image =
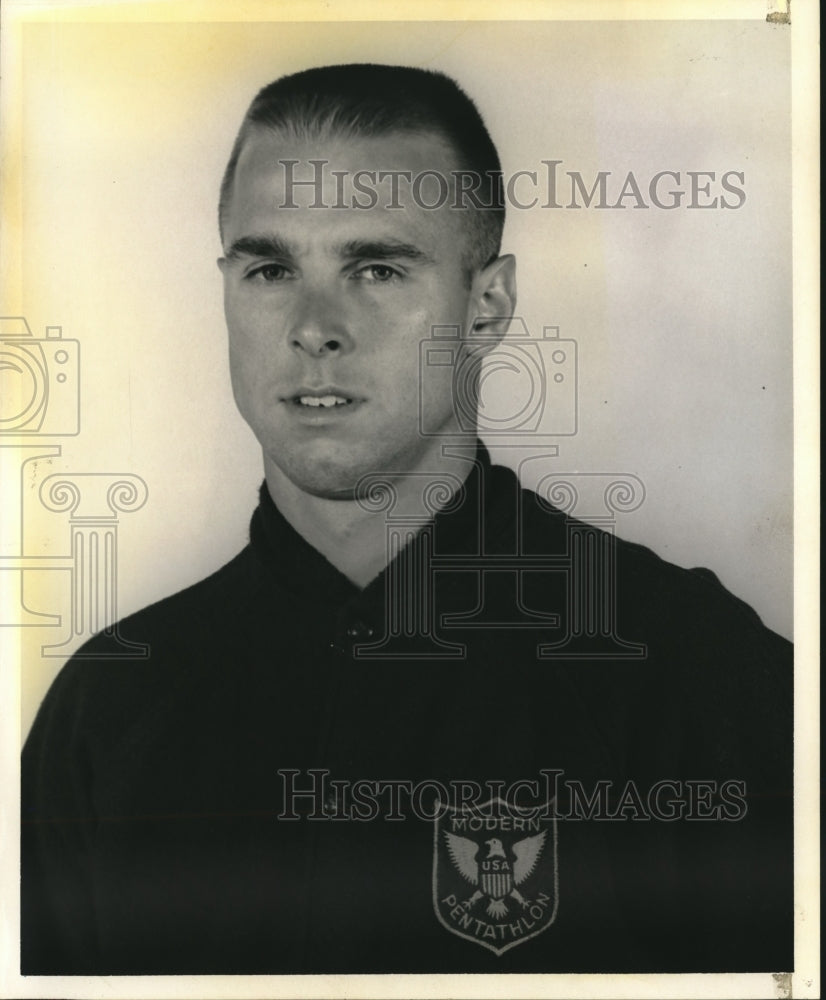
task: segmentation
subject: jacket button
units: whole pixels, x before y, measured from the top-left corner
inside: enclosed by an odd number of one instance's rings
[[[374,634],[374,629],[362,621],[356,621],[347,628],[346,633],[349,638],[355,640],[362,640],[372,638]]]

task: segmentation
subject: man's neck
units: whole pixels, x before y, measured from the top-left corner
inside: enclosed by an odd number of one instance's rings
[[[438,509],[442,509],[467,477],[473,464],[473,452],[469,449],[458,457],[442,458],[440,471],[413,475],[388,473],[377,477],[377,488],[372,498],[332,499],[306,493],[265,457],[266,482],[269,493],[280,512],[292,527],[333,565],[359,587],[364,588],[389,564],[393,556],[388,550],[388,534],[386,527],[391,509],[393,519],[403,518],[408,525],[425,525]],[[447,484],[447,489],[431,490],[435,484]],[[384,482],[391,487],[387,492]]]

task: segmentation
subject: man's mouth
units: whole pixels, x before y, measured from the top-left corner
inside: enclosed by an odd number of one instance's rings
[[[350,389],[335,384],[309,385],[298,385],[292,394],[284,397],[283,401],[308,414],[320,415],[324,412],[342,412],[355,408],[363,399],[352,394]]]
[[[316,395],[302,395],[293,397],[293,401],[296,405],[314,408],[330,408],[347,405],[352,403],[353,399],[348,397],[330,394],[318,396]]]

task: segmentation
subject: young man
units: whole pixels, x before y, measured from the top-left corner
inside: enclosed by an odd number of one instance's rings
[[[467,420],[483,358],[505,334],[515,306],[515,261],[498,253],[503,219],[498,157],[476,108],[452,81],[436,73],[385,66],[338,66],[287,76],[261,91],[245,117],[222,185],[220,215],[230,363],[236,402],[262,446],[266,476],[247,549],[212,577],[123,621],[119,633],[150,646],[146,662],[119,662],[106,634],[95,638],[63,669],[40,711],[23,756],[23,973],[557,972],[752,971],[792,968],[790,648],[706,571],[684,571],[554,509],[491,462]],[[439,330],[454,331],[438,364],[423,363],[423,349]]]

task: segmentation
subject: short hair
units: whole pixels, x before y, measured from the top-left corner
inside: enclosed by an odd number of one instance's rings
[[[465,264],[471,274],[499,255],[505,215],[501,168],[498,154],[476,105],[450,77],[435,71],[400,66],[371,64],[349,64],[314,68],[284,76],[263,88],[250,104],[234,144],[221,186],[219,206],[219,227],[221,234],[240,153],[250,133],[257,128],[284,131],[303,138],[326,136],[381,136],[400,131],[435,134],[444,140],[455,153],[459,170],[470,172],[478,182],[470,207],[463,198],[462,210],[469,212]]]

